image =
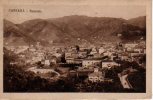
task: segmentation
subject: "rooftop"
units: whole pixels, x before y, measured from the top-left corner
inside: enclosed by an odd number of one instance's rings
[[[97,77],[102,76],[102,72],[95,72],[88,75],[91,76],[99,76]]]

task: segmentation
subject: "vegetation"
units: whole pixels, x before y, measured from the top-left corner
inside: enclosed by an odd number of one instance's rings
[[[9,21],[5,20],[4,21],[4,37],[6,41],[13,39],[8,37],[14,36],[13,37],[16,42],[13,42],[15,46],[15,44],[20,44],[22,43],[27,44],[31,43],[38,41],[42,44],[45,45],[50,45],[50,40],[54,41],[52,43],[73,44],[87,44],[91,43],[94,44],[98,44],[104,42],[120,42],[120,40],[125,41],[134,41],[138,40],[142,37],[144,37],[145,39],[146,33],[146,28],[145,30],[146,25],[145,20],[145,16],[140,18],[136,18],[131,20],[127,20],[119,18],[100,17],[96,17],[80,16],[75,15],[73,16],[67,16],[62,18],[50,19],[37,19],[26,21],[22,23],[17,25]],[[122,36],[118,38],[117,34],[122,34]],[[141,25],[138,24],[142,23],[141,24]],[[22,38],[24,39],[19,39]]]

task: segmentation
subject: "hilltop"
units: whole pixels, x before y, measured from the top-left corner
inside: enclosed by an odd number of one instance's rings
[[[131,19],[127,20],[121,18],[101,17],[93,17],[83,16],[73,15],[71,16],[67,16],[58,18],[42,19],[34,19],[26,21],[20,24],[15,24],[7,20],[4,20],[4,42],[8,44],[14,45],[19,44],[19,45],[32,44],[38,41],[42,43],[40,44],[47,45],[51,45],[55,43],[66,45],[81,44],[100,44],[103,42],[118,42],[125,41],[123,42],[130,41],[134,41],[138,40],[142,37],[144,37],[145,39],[146,34],[145,30],[146,30],[145,16]],[[118,38],[118,34],[122,34],[122,36]]]

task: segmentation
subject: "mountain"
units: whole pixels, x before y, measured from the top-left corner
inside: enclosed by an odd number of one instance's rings
[[[146,16],[139,16],[141,17],[133,18],[128,20],[129,24],[131,24],[135,26],[137,26],[141,28],[146,28]]]
[[[9,43],[16,41],[15,40],[18,40],[23,39],[25,43],[32,43],[38,41],[42,44],[44,45],[61,44],[67,45],[82,44],[100,44],[104,42],[111,42],[130,41],[134,41],[138,40],[142,37],[145,37],[145,30],[141,27],[140,26],[135,24],[137,19],[133,19],[127,20],[119,18],[103,17],[93,17],[83,16],[74,15],[70,16],[67,16],[58,18],[42,19],[37,19],[29,20],[17,25],[10,22],[6,20],[4,20],[4,39],[8,40],[13,38],[14,40]],[[121,37],[116,36],[119,34],[123,34],[122,35]]]
[[[4,35],[3,33],[4,37],[4,45],[7,45],[5,44],[10,45],[28,45],[28,41],[33,42],[35,41],[30,37],[28,35],[27,36],[25,32],[16,25],[13,23],[7,20],[4,20],[4,28],[3,26],[4,30]]]

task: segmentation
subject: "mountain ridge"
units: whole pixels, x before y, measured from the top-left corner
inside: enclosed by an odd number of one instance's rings
[[[58,18],[40,19],[35,19],[26,21],[20,24],[14,24],[10,21],[4,20],[4,38],[6,39],[6,43],[10,36],[9,34],[14,30],[16,31],[12,33],[15,35],[19,33],[19,37],[14,38],[16,39],[20,39],[18,38],[24,37],[26,41],[25,42],[25,43],[29,42],[29,45],[33,43],[28,41],[38,42],[37,41],[41,42],[41,44],[46,45],[51,45],[55,43],[68,44],[72,45],[75,44],[100,44],[103,42],[111,42],[132,41],[138,40],[142,37],[145,37],[146,33],[145,32],[146,26],[144,21],[143,19],[140,26],[137,20],[142,21],[140,20],[145,18],[139,17],[134,19],[126,20],[121,18],[101,17],[92,17],[76,15],[72,15],[74,16],[66,16]],[[121,37],[116,36],[119,34],[123,34],[122,35]],[[13,28],[10,31],[9,27]]]

